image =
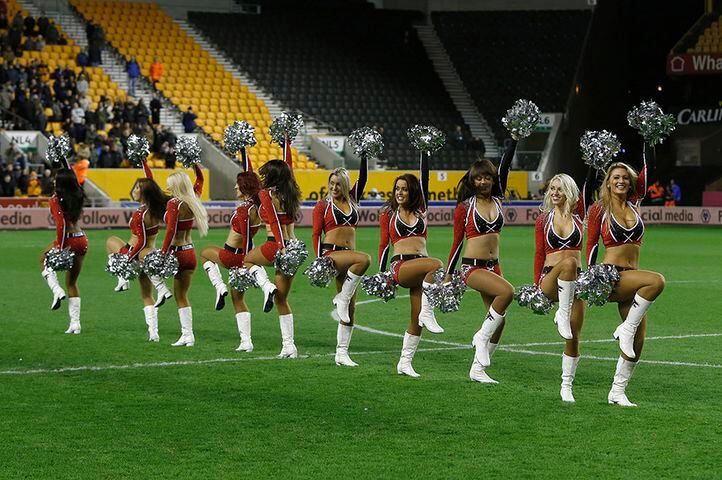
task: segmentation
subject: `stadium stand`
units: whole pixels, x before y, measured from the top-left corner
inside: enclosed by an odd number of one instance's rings
[[[590,11],[586,10],[568,11],[524,11],[436,12],[432,13],[433,24],[466,87],[480,111],[489,122],[499,143],[509,135],[500,122],[507,108],[518,98],[527,98],[533,100],[543,112],[563,112],[572,87],[574,75],[591,17]]]
[[[278,158],[281,153],[280,148],[271,142],[268,127],[272,120],[264,102],[260,100],[228,72],[177,25],[155,4],[116,1],[100,2],[85,0],[75,0],[70,3],[87,20],[102,27],[109,42],[127,59],[136,57],[146,78],[150,75],[150,67],[156,57],[164,66],[164,73],[156,85],[157,89],[183,111],[190,105],[198,116],[197,125],[218,144],[222,143],[224,127],[236,120],[246,120],[255,127],[258,144],[252,151],[252,159],[256,168],[272,158]],[[318,167],[304,155],[293,149],[295,167],[301,169],[313,169]]]
[[[709,24],[698,36],[693,46],[687,49],[687,53],[718,53],[722,52],[722,16],[715,14],[711,16]]]
[[[281,7],[265,1],[260,15],[224,14],[189,12],[189,20],[217,45],[260,85],[287,106],[300,110],[331,124],[339,131],[345,134],[360,126],[377,126],[382,128],[385,141],[385,158],[389,167],[416,168],[419,160],[406,139],[406,130],[415,124],[431,124],[447,133],[464,124],[432,66],[413,26],[420,13],[374,9],[368,2],[343,3],[343,9],[327,5],[323,9],[305,2],[301,8],[285,1]],[[434,169],[464,169],[477,154],[465,145],[455,148],[450,145],[433,157]]]

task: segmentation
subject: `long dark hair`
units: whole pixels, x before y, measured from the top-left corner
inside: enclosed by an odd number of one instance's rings
[[[385,203],[385,207],[395,211],[399,208],[395,193],[397,184],[400,180],[404,180],[407,184],[408,192],[408,200],[407,205],[403,207],[408,211],[415,212],[422,210],[423,206],[423,198],[420,181],[415,175],[406,173],[400,176],[395,179],[391,196]]]
[[[301,193],[298,185],[289,167],[284,161],[275,159],[269,161],[259,168],[259,172],[261,177],[263,188],[275,188],[279,194],[281,205],[288,216],[295,219],[300,212]]]
[[[261,184],[257,175],[253,172],[242,172],[237,175],[236,182],[240,192],[245,195],[249,196],[252,202],[256,205],[260,204],[258,193],[261,188]]]
[[[482,176],[490,176],[495,180],[497,177],[497,168],[489,159],[479,159],[474,162],[460,180],[457,186],[457,203],[460,203],[476,195],[477,189],[474,184],[474,178]]]
[[[160,221],[165,213],[167,203],[169,198],[162,190],[159,186],[153,179],[144,178],[137,179],[133,188],[137,185],[140,190],[140,197],[143,203],[144,203],[154,219]]]
[[[64,168],[57,170],[55,178],[55,193],[59,200],[65,219],[71,222],[77,222],[81,215],[85,198],[84,192],[78,182],[74,171]]]

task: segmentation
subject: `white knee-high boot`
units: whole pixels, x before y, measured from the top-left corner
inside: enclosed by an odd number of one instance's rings
[[[143,308],[144,313],[145,321],[148,327],[148,340],[154,342],[159,342],[158,325],[158,309],[152,305],[148,305]]]
[[[240,344],[236,350],[237,351],[244,351],[249,353],[253,351],[253,344],[251,338],[251,312],[240,312],[235,314],[240,340]]]
[[[490,366],[490,339],[503,322],[506,315],[502,315],[495,311],[491,306],[481,327],[475,334],[472,341],[472,345],[476,348],[475,359],[484,367]]]
[[[614,377],[612,387],[608,395],[608,404],[617,404],[624,407],[634,407],[638,406],[630,401],[629,400],[626,395],[626,388],[633,373],[636,363],[625,359],[620,356],[618,360]]]
[[[426,294],[422,292],[421,305],[421,309],[418,318],[418,325],[425,328],[431,333],[439,334],[444,332],[444,330],[438,323],[435,317],[433,307],[430,303]],[[424,289],[433,285],[423,280],[422,285]]]
[[[279,321],[282,338],[282,349],[277,358],[297,358],[298,354],[294,341],[294,323],[293,314],[279,315]]]
[[[557,312],[555,314],[554,321],[557,326],[560,336],[567,340],[571,340],[573,336],[571,328],[571,311],[575,293],[576,283],[573,281],[569,281],[558,279],[558,293],[559,303]]]
[[[268,275],[264,268],[255,264],[248,270],[254,277],[259,286],[264,291],[264,302],[263,311],[267,313],[272,310],[274,297],[277,289],[276,285],[269,280]]]
[[[353,325],[346,325],[339,323],[337,330],[337,343],[335,359],[335,364],[341,366],[356,367],[359,365],[351,359],[348,353],[349,346],[353,330]]]
[[[561,378],[562,380],[560,393],[561,399],[565,402],[575,403],[575,400],[572,391],[573,382],[575,377],[576,370],[581,356],[571,357],[564,354],[562,356],[562,373]]]
[[[203,263],[203,267],[216,291],[215,308],[217,310],[223,310],[225,303],[225,298],[228,294],[228,290],[222,276],[219,268],[217,264],[211,261],[207,261]]]
[[[475,354],[469,374],[470,379],[477,382],[491,384],[498,384],[499,382],[491,378],[485,371],[485,367],[481,365]],[[498,344],[488,342],[488,352],[490,358],[498,346]]]
[[[638,294],[636,294],[631,307],[625,320],[617,328],[613,334],[614,338],[619,340],[619,345],[622,352],[629,358],[635,358],[636,354],[634,350],[634,339],[637,329],[641,322],[645,314],[653,302],[643,298]]]
[[[81,304],[81,297],[68,297],[68,308],[70,320],[68,329],[64,332],[67,334],[80,334],[81,332],[80,316]]]
[[[402,349],[400,359],[397,365],[397,373],[400,375],[404,375],[416,378],[421,376],[414,369],[412,365],[412,361],[416,352],[421,336],[412,335],[407,332],[405,332],[403,340]]]
[[[60,308],[62,300],[66,298],[65,292],[62,287],[60,287],[56,272],[46,267],[45,267],[41,274],[45,280],[48,286],[53,294],[53,300],[51,304],[51,310],[55,310]]]
[[[193,332],[192,319],[192,306],[178,308],[179,317],[181,326],[181,335],[177,342],[173,343],[172,346],[185,346],[190,347],[194,346],[195,340]]]
[[[342,323],[350,323],[350,316],[349,311],[350,303],[359,283],[363,276],[357,275],[350,271],[348,271],[340,292],[334,297],[333,302],[336,307],[336,311]]]
[[[149,279],[157,292],[157,298],[154,306],[157,307],[163,306],[165,302],[173,296],[171,292],[166,285],[164,279],[157,276],[149,276]]]

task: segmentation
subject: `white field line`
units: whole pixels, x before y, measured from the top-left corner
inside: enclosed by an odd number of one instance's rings
[[[696,367],[717,368],[722,368],[722,365],[716,364],[685,362],[664,361],[656,360],[639,360],[639,363],[678,366]],[[497,349],[510,352],[531,355],[535,355],[561,357],[560,353],[539,351],[522,349],[506,348],[501,346]],[[582,359],[585,360],[590,359],[595,360],[615,362],[618,361],[618,357],[604,357],[592,355],[581,355]]]

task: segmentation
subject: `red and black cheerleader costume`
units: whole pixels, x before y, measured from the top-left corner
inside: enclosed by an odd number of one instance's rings
[[[323,199],[318,201],[313,210],[313,228],[312,239],[316,256],[325,256],[334,251],[343,250],[348,250],[348,247],[340,246],[328,243],[322,243],[322,235],[340,227],[348,227],[356,228],[360,217],[357,205],[363,195],[367,179],[367,160],[365,154],[361,160],[359,176],[350,191],[350,204],[351,210],[348,214],[344,212],[336,206],[332,199]]]
[[[187,231],[192,229],[193,225],[193,218],[182,220],[178,218],[180,206],[182,205],[183,201],[177,198],[173,198],[168,201],[164,218],[167,228],[163,246],[161,251],[165,255],[170,249],[179,261],[179,271],[188,270],[195,270],[197,263],[194,247],[192,243],[173,247],[172,243],[178,231]],[[198,164],[194,164],[196,179],[193,189],[196,196],[200,197],[202,193],[204,181],[202,170]]]
[[[262,224],[251,225],[250,210],[256,206],[252,201],[246,201],[238,205],[231,219],[230,225],[232,230],[243,236],[243,247],[237,248],[232,247],[225,243],[223,248],[219,253],[219,261],[228,269],[235,267],[243,267],[243,263],[245,256],[253,247],[253,238]]]
[[[137,242],[134,247],[127,244],[121,249],[119,253],[126,253],[131,259],[135,259],[139,254],[147,245],[147,238],[158,234],[159,228],[158,224],[151,227],[147,227],[144,222],[146,214],[148,210],[146,205],[142,204],[134,212],[130,220],[129,225],[132,235],[136,236]],[[144,160],[142,163],[146,179],[154,180],[152,172]]]
[[[66,222],[76,223],[79,218],[68,218],[62,209],[60,199],[56,194],[51,197],[49,201],[50,212],[55,223],[56,231],[56,238],[53,245],[57,248],[62,249],[66,248],[71,250],[76,255],[83,256],[87,253],[88,247],[88,242],[87,238],[82,230],[77,232],[66,233]]]
[[[289,216],[286,212],[278,212],[273,201],[273,196],[277,194],[275,188],[267,188],[259,191],[260,206],[259,211],[259,215],[265,224],[271,228],[272,236],[267,237],[267,241],[260,247],[263,255],[269,261],[274,261],[277,252],[285,247],[285,242],[282,232],[281,225],[290,225],[294,223],[294,219]],[[288,141],[284,150],[284,159],[293,173],[293,164],[290,152],[290,145]]]

